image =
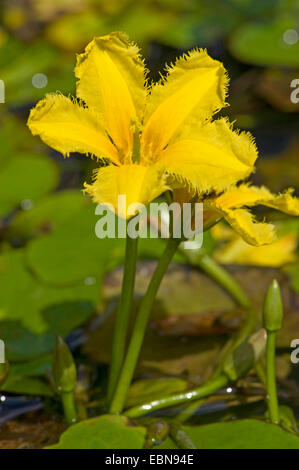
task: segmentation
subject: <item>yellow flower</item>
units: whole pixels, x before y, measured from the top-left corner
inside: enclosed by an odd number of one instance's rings
[[[223,264],[236,264],[275,267],[280,267],[288,263],[294,262],[297,258],[295,252],[297,245],[297,232],[291,232],[281,236],[270,245],[260,246],[252,246],[247,243],[231,229],[222,223],[219,223],[212,228],[211,232],[214,239],[220,242],[225,242],[214,251],[213,255],[216,260]]]
[[[299,199],[292,196],[292,190],[288,190],[282,194],[276,195],[272,194],[266,187],[260,187],[260,188],[244,183],[238,186],[233,186],[219,195],[211,198],[204,199],[204,210],[208,215],[210,211],[215,219],[215,213],[225,218],[234,230],[249,244],[257,246],[271,244],[276,238],[275,226],[271,224],[256,222],[253,216],[247,208],[259,205],[263,205],[272,208],[277,209],[290,215],[299,216]]]
[[[31,111],[28,124],[33,135],[39,135],[45,143],[67,156],[73,151],[96,156],[103,165],[97,170],[93,184],[85,184],[85,189],[97,203],[111,203],[117,211],[118,195],[126,195],[128,205],[132,203],[148,203],[178,182],[199,193],[216,191],[218,193],[245,178],[252,172],[258,154],[250,134],[235,132],[225,118],[212,121],[212,116],[224,106],[228,81],[226,71],[221,63],[209,57],[205,50],[192,50],[167,68],[167,75],[156,84],[149,86],[146,79],[147,71],[136,46],[129,42],[126,36],[120,33],[112,33],[106,36],[95,38],[86,48],[85,53],[78,55],[75,73],[77,80],[77,101],[58,94],[49,94]],[[128,217],[123,210],[118,216]]]

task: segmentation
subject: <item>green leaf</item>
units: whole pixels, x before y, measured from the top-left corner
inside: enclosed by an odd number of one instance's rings
[[[94,312],[99,296],[99,288],[96,282],[81,282],[63,287],[48,286],[38,281],[24,265],[24,249],[13,251],[7,251],[0,259],[0,287],[1,291],[0,302],[0,321],[4,322],[20,321],[21,325],[36,334],[44,333],[65,335],[85,322]],[[23,351],[25,355],[30,352],[30,340],[28,339],[29,349]],[[0,322],[0,332],[3,326]]]
[[[0,169],[17,153],[25,151],[31,150],[34,145],[35,140],[28,130],[24,123],[15,116],[6,110],[0,114],[0,139],[1,143],[0,150]]]
[[[26,377],[13,375],[9,374],[5,382],[1,385],[0,389],[2,392],[6,392],[18,394],[22,394],[42,396],[52,396],[53,392],[50,386],[44,381],[40,379],[36,378]]]
[[[279,426],[252,419],[243,420],[205,425],[196,427],[187,426],[182,428],[195,444],[198,449],[299,449],[299,438],[293,434],[285,431]],[[172,440],[169,438],[158,447],[161,449],[170,449],[177,448]]]
[[[60,47],[69,51],[76,52],[83,48],[91,41],[94,36],[98,36],[100,30],[102,34],[106,34],[110,31],[108,26],[105,23],[104,17],[91,10],[86,11],[61,16],[55,21],[50,23],[46,30],[46,36],[52,43]]]
[[[131,426],[129,421],[126,417],[120,416],[104,415],[99,417],[83,421],[70,427],[65,433],[63,433],[58,444],[48,447],[51,449],[142,449],[143,445],[145,441],[146,429],[142,427]]]
[[[246,24],[235,31],[230,39],[229,46],[232,54],[240,61],[262,66],[276,66],[299,67],[299,43],[298,41],[291,45],[286,43],[284,39],[284,33],[288,30],[297,30],[296,17],[287,17],[283,16],[269,22],[259,23],[255,22]]]
[[[24,210],[17,213],[9,228],[9,237],[21,237],[26,238],[50,232],[60,227],[66,220],[71,218],[80,208],[85,208],[90,207],[91,203],[90,199],[82,197],[81,191],[77,190],[62,190],[46,196],[38,201],[30,210]]]
[[[14,375],[16,378],[21,376],[26,377],[31,377],[39,375],[47,375],[51,372],[52,366],[52,354],[48,354],[43,356],[42,356],[27,362],[15,363],[10,364],[10,372],[9,370],[10,375]]]
[[[5,322],[0,322],[0,336],[5,343],[7,360],[12,361],[16,361],[20,360],[23,361],[30,360],[37,356],[50,352],[54,348],[55,334],[47,332],[42,335],[37,335],[26,329],[18,322],[13,321]]]
[[[82,281],[87,278],[93,277],[100,279],[103,273],[121,263],[123,259],[124,247],[124,239],[100,239],[96,237],[95,228],[98,218],[95,214],[95,205],[79,209],[68,218],[57,230],[50,234],[32,241],[27,248],[27,260],[28,264],[35,274],[44,282],[56,285],[65,285],[71,283]]]
[[[73,65],[73,58],[64,55],[60,55],[59,51],[49,44],[41,40],[26,45],[10,38],[0,49],[1,56],[9,52],[5,58],[1,70],[1,78],[5,84],[5,100],[8,105],[18,105],[25,104],[36,101],[44,97],[45,93],[54,92],[58,90],[62,92],[70,92],[74,89],[75,80],[72,73]],[[33,86],[32,79],[36,73],[42,73],[48,78],[47,83],[45,87],[39,88]]]
[[[24,200],[30,200],[35,201],[52,190],[57,186],[59,177],[58,168],[54,162],[48,157],[40,155],[24,153],[17,156],[8,155],[5,164],[1,166],[0,177],[0,216],[4,216],[14,209]]]

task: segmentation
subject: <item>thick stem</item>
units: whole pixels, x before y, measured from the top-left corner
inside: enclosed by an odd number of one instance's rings
[[[178,247],[180,239],[169,239],[164,252],[158,263],[142,302],[137,316],[135,325],[128,350],[117,387],[110,408],[110,413],[119,413],[122,411],[128,390],[132,379],[139,355],[153,303],[163,277],[168,267],[170,262]]]
[[[128,417],[135,418],[152,412],[157,410],[174,406],[200,399],[209,395],[213,393],[219,389],[225,386],[228,382],[228,377],[223,374],[216,378],[207,382],[207,383],[200,387],[192,390],[182,392],[149,402],[132,408],[125,412]]]
[[[126,244],[126,250],[124,266],[124,270],[121,293],[117,311],[111,355],[111,363],[109,373],[107,397],[108,403],[110,403],[115,390],[120,373],[124,358],[127,333],[132,304],[134,289],[136,269],[137,253],[138,238],[135,239],[131,238],[127,235]]]
[[[213,259],[209,255],[205,254],[197,257],[193,262],[193,264],[198,266],[207,274],[225,289],[227,290],[240,306],[245,307],[250,307],[250,301],[247,296],[247,295],[237,281],[221,266]]]
[[[74,392],[72,391],[70,392],[62,392],[61,394],[61,398],[65,417],[67,424],[71,425],[72,424],[76,423],[77,419],[77,415],[74,396]]]
[[[267,397],[267,401],[270,419],[272,423],[278,424],[280,420],[279,417],[278,401],[277,396],[276,384],[275,361],[275,350],[276,332],[272,331],[267,331],[266,361],[266,377]]]

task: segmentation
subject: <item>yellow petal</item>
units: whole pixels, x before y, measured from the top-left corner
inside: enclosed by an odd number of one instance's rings
[[[225,264],[235,264],[250,265],[274,267],[279,267],[296,260],[295,251],[297,244],[297,238],[295,233],[289,233],[273,243],[269,245],[257,247],[247,244],[242,238],[236,237],[229,243],[215,251],[213,255],[218,262]]]
[[[117,151],[105,133],[99,116],[91,110],[84,108],[70,99],[59,94],[49,94],[32,109],[28,121],[28,125],[33,135],[38,135],[46,144],[65,155],[68,156],[70,152],[77,152],[87,154],[92,154],[100,158],[107,158],[118,165],[118,158]]]
[[[253,215],[248,211],[244,209],[237,209],[233,210],[228,210],[224,212],[224,217],[236,232],[248,243],[252,245],[258,246],[270,244],[275,240],[276,236],[275,230],[275,226],[271,224],[255,222]]]
[[[257,157],[257,151],[250,135],[246,133],[238,133],[234,131],[225,119],[220,119],[211,123],[208,123],[200,128],[197,135],[192,139],[188,139],[180,140],[168,146],[160,155],[159,161],[165,166],[167,172],[188,184],[192,188],[199,192],[215,190],[219,192],[240,180],[245,178],[252,172],[255,161]]]
[[[126,35],[119,33],[113,33],[109,35],[96,38],[86,46],[85,53],[77,56],[77,64],[75,70],[75,74],[78,79],[77,86],[77,96],[84,100],[89,107],[96,107],[98,111],[102,113],[106,124],[106,129],[116,145],[125,154],[132,149],[133,142],[132,123],[142,119],[144,111],[146,94],[145,81],[145,69],[144,64],[140,57],[138,48],[129,42]]]
[[[236,208],[246,206],[264,205],[281,211],[291,215],[299,215],[299,199],[292,196],[292,190],[290,189],[283,193],[278,195],[273,194],[265,187],[250,186],[246,184],[243,184],[238,187],[231,188],[217,198],[215,202],[218,208],[224,210],[231,208]]]
[[[205,50],[194,50],[178,59],[175,64],[167,69],[168,73],[167,77],[153,86],[146,110],[145,125],[142,138],[142,144],[145,154],[152,158],[167,145],[176,132],[184,125],[201,122],[223,107],[225,100],[228,79],[223,65],[219,62],[210,58]]]
[[[277,209],[285,213],[292,215],[299,216],[299,198],[292,196],[293,190],[289,189],[283,193],[276,196],[274,194],[268,201],[264,201],[260,203],[272,208]]]
[[[142,204],[146,205],[168,189],[160,166],[155,165],[151,167],[147,167],[135,164],[125,165],[117,167],[112,165],[102,168],[97,171],[95,181],[90,185],[85,183],[85,189],[93,198],[94,202],[102,204],[110,204],[114,207],[115,211],[120,217],[127,218],[133,216],[132,212],[128,213],[128,206],[135,204]],[[126,195],[126,207],[118,207],[118,196]]]
[[[262,201],[269,198],[271,195],[270,191],[264,187],[258,188],[244,184],[243,185],[231,187],[221,195],[215,199],[215,203],[218,208],[222,210],[226,210],[232,208],[239,208],[244,206],[248,206],[250,207],[258,204]]]

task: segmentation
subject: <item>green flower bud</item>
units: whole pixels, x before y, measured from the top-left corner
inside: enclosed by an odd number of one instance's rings
[[[156,444],[164,441],[166,438],[169,432],[169,424],[163,420],[162,419],[158,419],[149,424],[148,428],[147,429],[147,437],[145,445],[145,448],[151,448]]]
[[[277,280],[273,280],[267,292],[264,303],[263,316],[263,320],[264,328],[269,331],[273,332],[277,331],[282,328],[283,312],[283,308],[280,289],[279,285]]]
[[[76,383],[76,367],[74,362],[73,357],[67,345],[61,337],[57,336],[54,349],[54,354],[53,358],[52,371],[56,392],[61,394],[62,393],[71,392],[75,389]]]
[[[224,363],[223,370],[230,380],[234,381],[243,376],[247,373],[260,358],[265,350],[267,335],[265,329],[261,329],[252,335],[243,342],[233,351],[229,354]]]

